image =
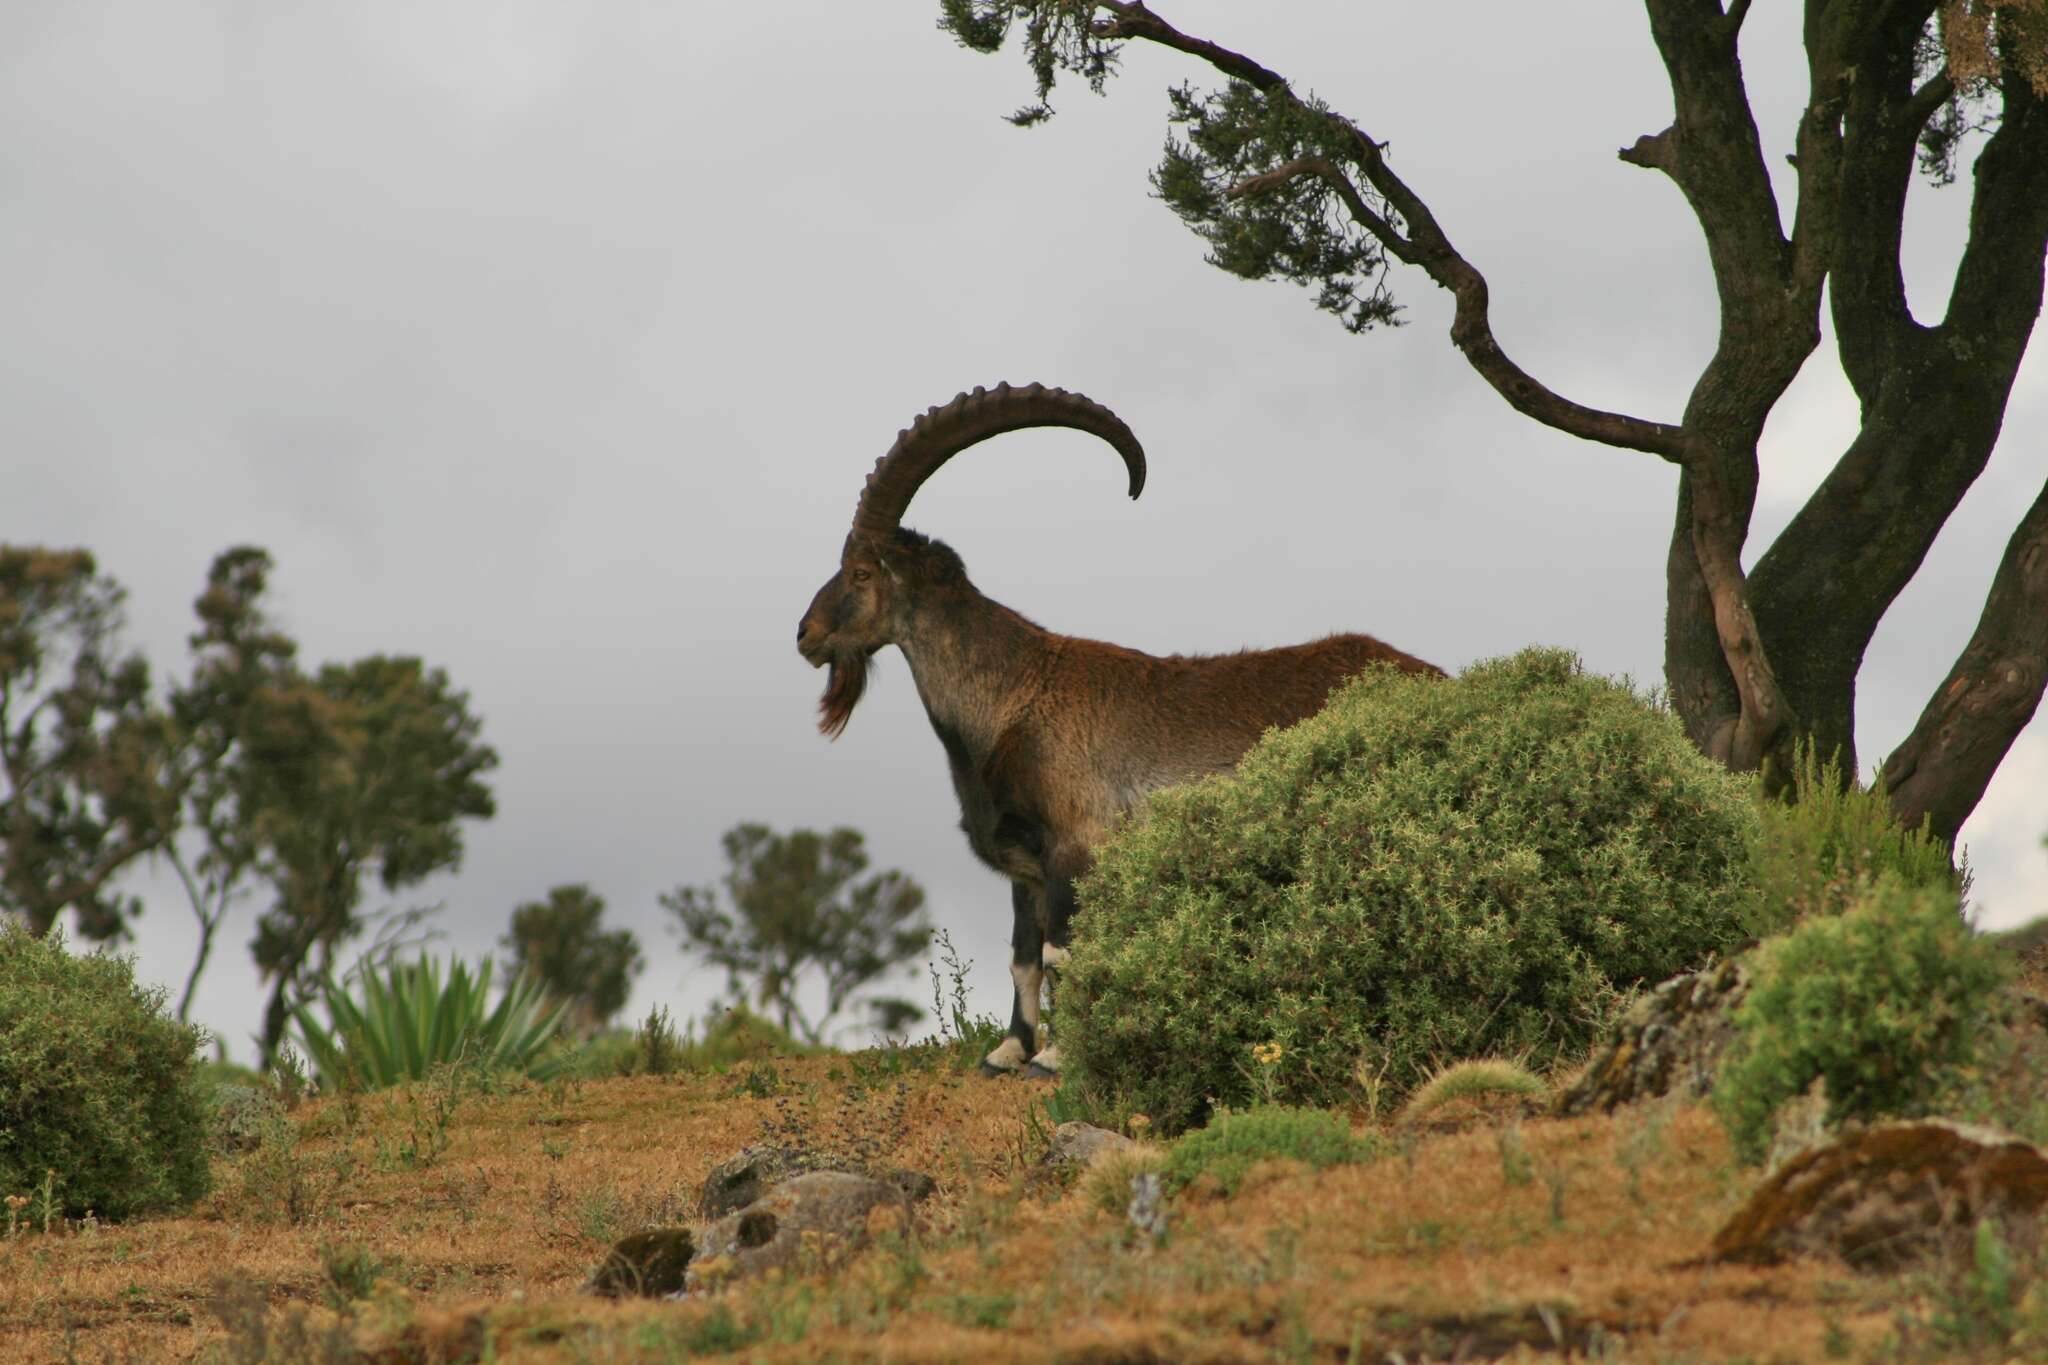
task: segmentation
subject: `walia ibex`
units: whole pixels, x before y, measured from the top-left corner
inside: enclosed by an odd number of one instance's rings
[[[985,1071],[1051,1074],[1058,1070],[1056,1045],[1039,1050],[1040,987],[1066,956],[1076,879],[1090,864],[1092,849],[1118,818],[1155,789],[1231,769],[1268,727],[1289,725],[1321,709],[1334,685],[1374,663],[1432,675],[1441,670],[1369,636],[1344,633],[1297,646],[1204,657],[1156,657],[1117,645],[1054,634],[978,592],[953,549],[899,525],[917,488],[953,455],[994,435],[1031,426],[1067,426],[1102,438],[1122,456],[1134,499],[1146,479],[1143,451],[1130,429],[1108,409],[1075,392],[1005,385],[965,393],[916,419],[876,465],[859,500],[838,571],[820,589],[799,622],[798,649],[808,662],[831,670],[821,705],[821,731],[836,739],[863,693],[871,655],[892,643],[905,655],[927,714],[946,752],[973,852],[1013,882],[1013,1016],[1008,1036],[983,1062]]]

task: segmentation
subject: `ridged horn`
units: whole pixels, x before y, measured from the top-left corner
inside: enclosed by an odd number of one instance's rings
[[[917,489],[949,459],[973,444],[1009,431],[1040,426],[1070,427],[1100,437],[1121,455],[1129,474],[1129,496],[1135,499],[1143,488],[1146,471],[1142,447],[1128,426],[1110,410],[1080,394],[1038,384],[1014,389],[1005,382],[990,390],[978,387],[924,413],[900,434],[870,474],[855,513],[850,540],[886,538],[896,530]]]

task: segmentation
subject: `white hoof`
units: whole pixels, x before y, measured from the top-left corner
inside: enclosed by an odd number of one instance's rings
[[[1057,970],[1063,967],[1068,960],[1069,952],[1066,948],[1058,947],[1048,943],[1042,947],[1041,961],[1044,968],[1051,970]]]
[[[1032,1077],[1058,1077],[1060,1070],[1058,1048],[1056,1044],[1042,1050],[1032,1057],[1025,1069],[1025,1075]]]
[[[1007,1036],[1000,1045],[985,1057],[982,1063],[983,1068],[990,1072],[1013,1073],[1026,1066],[1026,1055],[1023,1043],[1014,1036]]]

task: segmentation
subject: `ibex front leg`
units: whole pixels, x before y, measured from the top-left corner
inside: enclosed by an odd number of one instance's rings
[[[1041,987],[1043,979],[1041,961],[1044,939],[1040,891],[1035,887],[1020,881],[1012,883],[1013,927],[1011,972],[1014,984],[1013,1013],[1007,1037],[981,1062],[982,1074],[993,1076],[1018,1074],[1038,1050]]]

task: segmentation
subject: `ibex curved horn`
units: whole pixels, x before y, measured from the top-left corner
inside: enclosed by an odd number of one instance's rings
[[[1129,474],[1129,497],[1136,498],[1142,490],[1146,473],[1143,449],[1130,428],[1109,409],[1080,394],[1036,383],[1016,389],[1004,382],[991,390],[978,387],[926,412],[903,430],[870,474],[854,516],[850,540],[884,539],[896,530],[916,490],[952,456],[992,436],[1028,427],[1059,426],[1085,431],[1107,442],[1121,455]]]

